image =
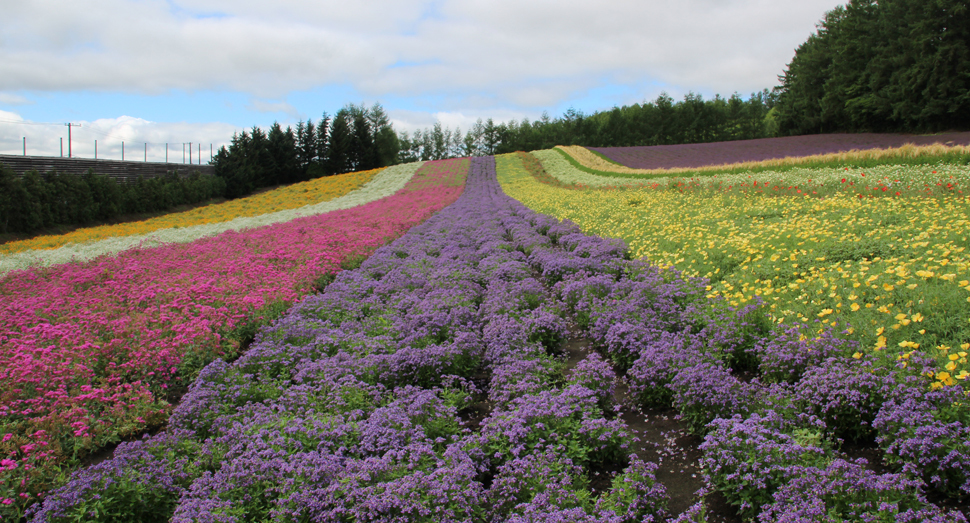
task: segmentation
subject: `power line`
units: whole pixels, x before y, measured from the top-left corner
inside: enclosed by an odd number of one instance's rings
[[[31,125],[54,126],[58,126],[61,124],[57,123],[31,122],[25,121],[20,121],[6,120],[0,119],[0,123],[8,123],[24,125]]]

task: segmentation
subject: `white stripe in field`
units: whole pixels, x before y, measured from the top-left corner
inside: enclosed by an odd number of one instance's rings
[[[187,243],[198,239],[217,235],[230,230],[236,231],[265,226],[301,218],[354,207],[372,202],[391,195],[402,189],[424,162],[416,162],[407,164],[391,166],[377,173],[372,180],[357,190],[335,199],[298,208],[250,217],[241,217],[225,222],[177,228],[168,228],[137,235],[116,237],[77,244],[69,244],[55,249],[26,251],[0,256],[0,276],[11,271],[38,266],[49,266],[76,261],[86,261],[108,254],[114,254],[138,247],[144,248],[176,243]]]

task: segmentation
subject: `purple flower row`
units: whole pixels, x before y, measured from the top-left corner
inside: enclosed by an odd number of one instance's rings
[[[707,300],[703,280],[682,280],[674,270],[663,271],[639,262],[626,262],[618,274],[612,266],[597,273],[578,271],[563,278],[555,287],[557,294],[590,336],[624,373],[633,399],[640,407],[675,408],[693,433],[706,436],[704,463],[713,484],[747,517],[754,518],[770,504],[774,507],[765,521],[787,512],[777,504],[808,502],[781,487],[805,477],[828,481],[832,468],[852,469],[853,487],[868,500],[892,500],[902,495],[920,516],[945,514],[926,502],[920,490],[926,484],[939,492],[958,496],[970,494],[970,409],[966,409],[966,396],[958,386],[932,393],[924,374],[932,367],[913,354],[904,368],[879,370],[866,360],[854,358],[857,346],[829,332],[809,336],[807,327],[777,333],[754,306],[736,310]],[[861,464],[847,462],[836,449],[844,441],[867,443],[876,440],[884,447],[887,462],[904,474],[881,477],[868,472]],[[861,512],[868,502],[845,501],[836,493],[827,503],[838,508],[845,502]],[[807,438],[819,444],[806,446],[795,442]],[[887,484],[896,484],[895,490],[879,490]],[[955,512],[944,517],[962,520]]]

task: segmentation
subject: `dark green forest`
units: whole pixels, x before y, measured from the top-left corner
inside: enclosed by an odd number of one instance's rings
[[[98,174],[91,170],[82,175],[52,171],[42,174],[33,169],[22,176],[0,163],[0,234],[13,233],[33,233],[56,226],[104,223],[124,215],[128,215],[166,211],[179,205],[200,203],[223,195],[226,191],[225,181],[221,178],[193,173],[187,176],[180,176],[173,172],[164,177],[146,178],[141,177],[133,184],[119,183],[107,176]]]
[[[216,175],[226,181],[226,197],[233,198],[244,196],[258,188],[298,182],[336,174],[371,169],[399,163],[399,148],[398,139],[383,108],[377,103],[371,108],[349,104],[336,112],[332,117],[325,112],[316,125],[312,120],[298,122],[295,130],[288,126],[285,130],[276,122],[266,131],[256,127],[233,136],[230,147],[221,147],[212,162]]]
[[[903,132],[920,133],[967,129],[970,125],[970,2],[963,0],[854,0],[827,13],[813,34],[796,50],[794,58],[780,77],[781,85],[773,91],[777,96],[775,115],[780,136],[838,132]]]

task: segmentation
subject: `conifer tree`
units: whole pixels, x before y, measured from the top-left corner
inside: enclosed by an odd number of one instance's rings
[[[349,120],[350,116],[349,112],[346,108],[342,108],[334,115],[330,126],[328,140],[328,150],[326,168],[327,174],[341,174],[350,171],[352,166],[351,162],[352,132]]]

